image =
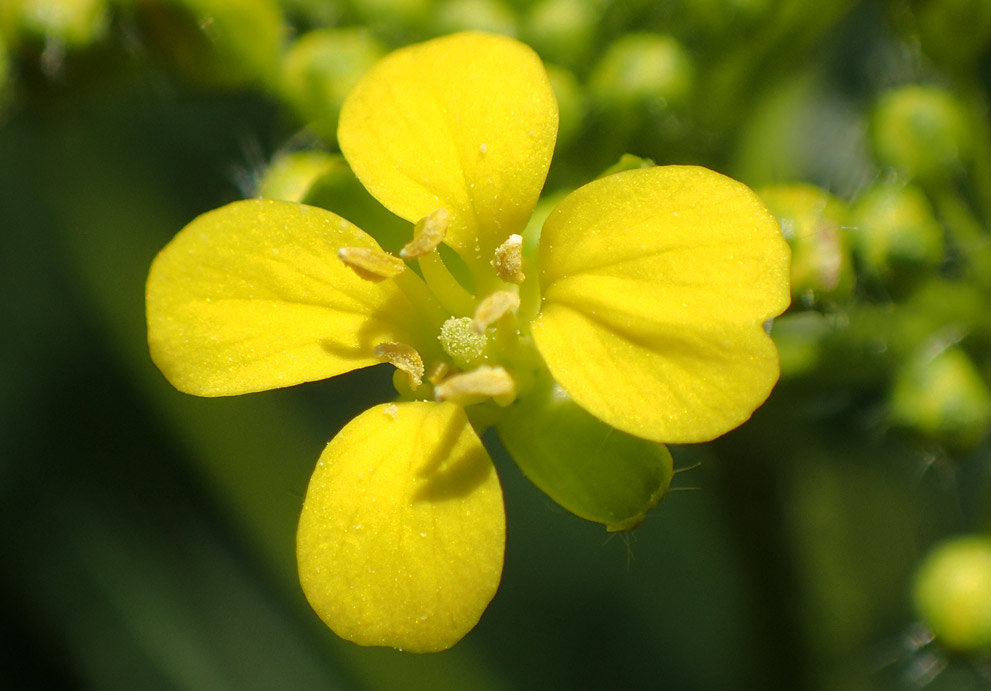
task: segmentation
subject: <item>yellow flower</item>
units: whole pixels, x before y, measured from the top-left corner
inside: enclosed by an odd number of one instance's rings
[[[555,143],[558,109],[541,61],[530,49],[510,38],[467,32],[402,49],[385,58],[359,83],[342,108],[338,135],[343,153],[365,187],[392,212],[416,225],[399,257],[384,252],[371,236],[331,212],[294,203],[258,200],[238,202],[199,217],[179,233],[153,263],[147,285],[149,344],[155,364],[178,389],[205,397],[238,394],[318,380],[385,361],[395,365],[400,401],[371,408],[347,425],[324,451],[307,491],[296,541],[301,584],[313,608],[336,633],[358,643],[432,652],[450,647],[473,627],[497,589],[503,564],[505,522],[500,484],[478,432],[493,424],[510,452],[532,480],[573,512],[618,530],[633,526],[664,495],[671,477],[670,456],[660,443],[707,441],[740,424],[764,401],[778,377],[777,353],[762,325],[788,306],[788,249],[772,217],[747,187],[698,167],[656,167],[616,173],[568,194],[540,228],[524,232],[543,185]]]

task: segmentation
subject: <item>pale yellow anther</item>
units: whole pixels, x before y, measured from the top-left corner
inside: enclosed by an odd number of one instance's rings
[[[338,258],[355,272],[360,278],[374,282],[378,282],[395,277],[402,273],[406,266],[401,259],[381,250],[365,248],[345,247],[338,250]]]
[[[407,344],[399,343],[382,343],[375,347],[374,352],[375,356],[393,365],[398,369],[406,373],[411,390],[415,390],[421,386],[424,372],[424,367],[422,359],[417,350]]]
[[[416,223],[414,230],[414,238],[402,248],[400,255],[403,259],[408,260],[424,256],[434,251],[445,238],[450,217],[448,211],[443,208],[438,208]]]
[[[501,406],[509,405],[516,397],[516,383],[504,368],[499,366],[493,367],[484,365],[475,369],[451,376],[435,387],[434,392],[435,400],[439,402],[448,401],[462,405],[469,405],[490,398]]]
[[[522,284],[525,278],[522,268],[522,237],[518,234],[511,234],[495,251],[495,256],[492,263],[499,278],[504,281],[517,284]]]
[[[520,307],[520,299],[517,293],[510,291],[496,291],[482,300],[476,309],[472,323],[473,330],[479,334],[483,334],[489,325],[493,324],[509,312],[514,312]]]

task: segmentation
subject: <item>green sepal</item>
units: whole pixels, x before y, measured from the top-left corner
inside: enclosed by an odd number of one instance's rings
[[[497,427],[502,442],[526,476],[539,488],[559,504],[581,518],[604,524],[609,532],[629,530],[641,524],[647,513],[667,494],[673,475],[672,457],[666,446],[637,438],[615,429],[598,420],[579,406],[554,382],[546,377],[506,410],[506,414]]]
[[[258,184],[256,195],[262,198],[296,202],[302,202],[310,193],[316,183],[326,174],[333,174],[334,169],[341,165],[341,156],[318,150],[288,152],[277,156],[263,174]]]
[[[413,225],[384,208],[365,188],[358,180],[344,158],[334,154],[335,165],[329,166],[312,184],[300,202],[329,210],[353,223],[377,241],[382,248],[396,254],[412,237]]]
[[[596,179],[600,179],[609,175],[636,169],[652,167],[656,165],[655,161],[649,158],[640,157],[629,153],[624,153],[617,162],[607,168]]]

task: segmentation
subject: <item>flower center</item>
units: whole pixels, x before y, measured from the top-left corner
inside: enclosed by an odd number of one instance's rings
[[[438,250],[446,236],[450,215],[446,209],[438,208],[415,224],[412,240],[403,247],[398,257],[382,251],[362,248],[341,248],[338,257],[361,277],[372,281],[395,280],[428,323],[436,325],[437,340],[430,344],[380,343],[374,349],[374,356],[397,367],[396,387],[402,396],[420,399],[431,398],[467,406],[491,401],[502,407],[515,400],[519,385],[516,363],[529,366],[528,350],[523,341],[529,341],[528,330],[521,331],[517,311],[526,322],[535,315],[535,309],[521,312],[521,291],[527,295],[529,304],[539,298],[530,284],[524,284],[523,237],[514,233],[496,249],[488,270],[491,275],[475,276],[476,284],[488,286],[485,294],[477,297],[453,275]],[[440,357],[426,367],[422,354],[440,353]],[[416,270],[405,271],[408,264]]]

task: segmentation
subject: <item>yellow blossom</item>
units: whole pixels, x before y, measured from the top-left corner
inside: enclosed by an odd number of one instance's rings
[[[788,249],[772,217],[749,188],[698,166],[642,168],[603,177],[566,196],[533,238],[526,227],[546,178],[557,131],[557,106],[544,69],[535,52],[511,38],[467,32],[402,49],[386,57],[360,81],[342,107],[338,137],[344,155],[363,185],[388,209],[411,223],[409,242],[398,257],[382,250],[371,235],[329,211],[293,203],[259,200],[237,202],[201,216],[181,231],[154,261],[146,287],[149,342],[153,360],[177,389],[203,396],[233,395],[316,380],[384,362],[396,366],[399,401],[368,410],[347,425],[322,454],[306,495],[296,542],[301,584],[316,613],[338,634],[358,643],[425,652],[449,648],[474,626],[499,585],[506,531],[500,484],[478,433],[494,425],[508,451],[537,485],[572,512],[618,531],[636,525],[668,489],[672,459],[662,443],[707,441],[742,423],[765,400],[778,377],[777,353],[763,325],[788,306]],[[458,268],[442,257],[442,244],[458,254]]]

